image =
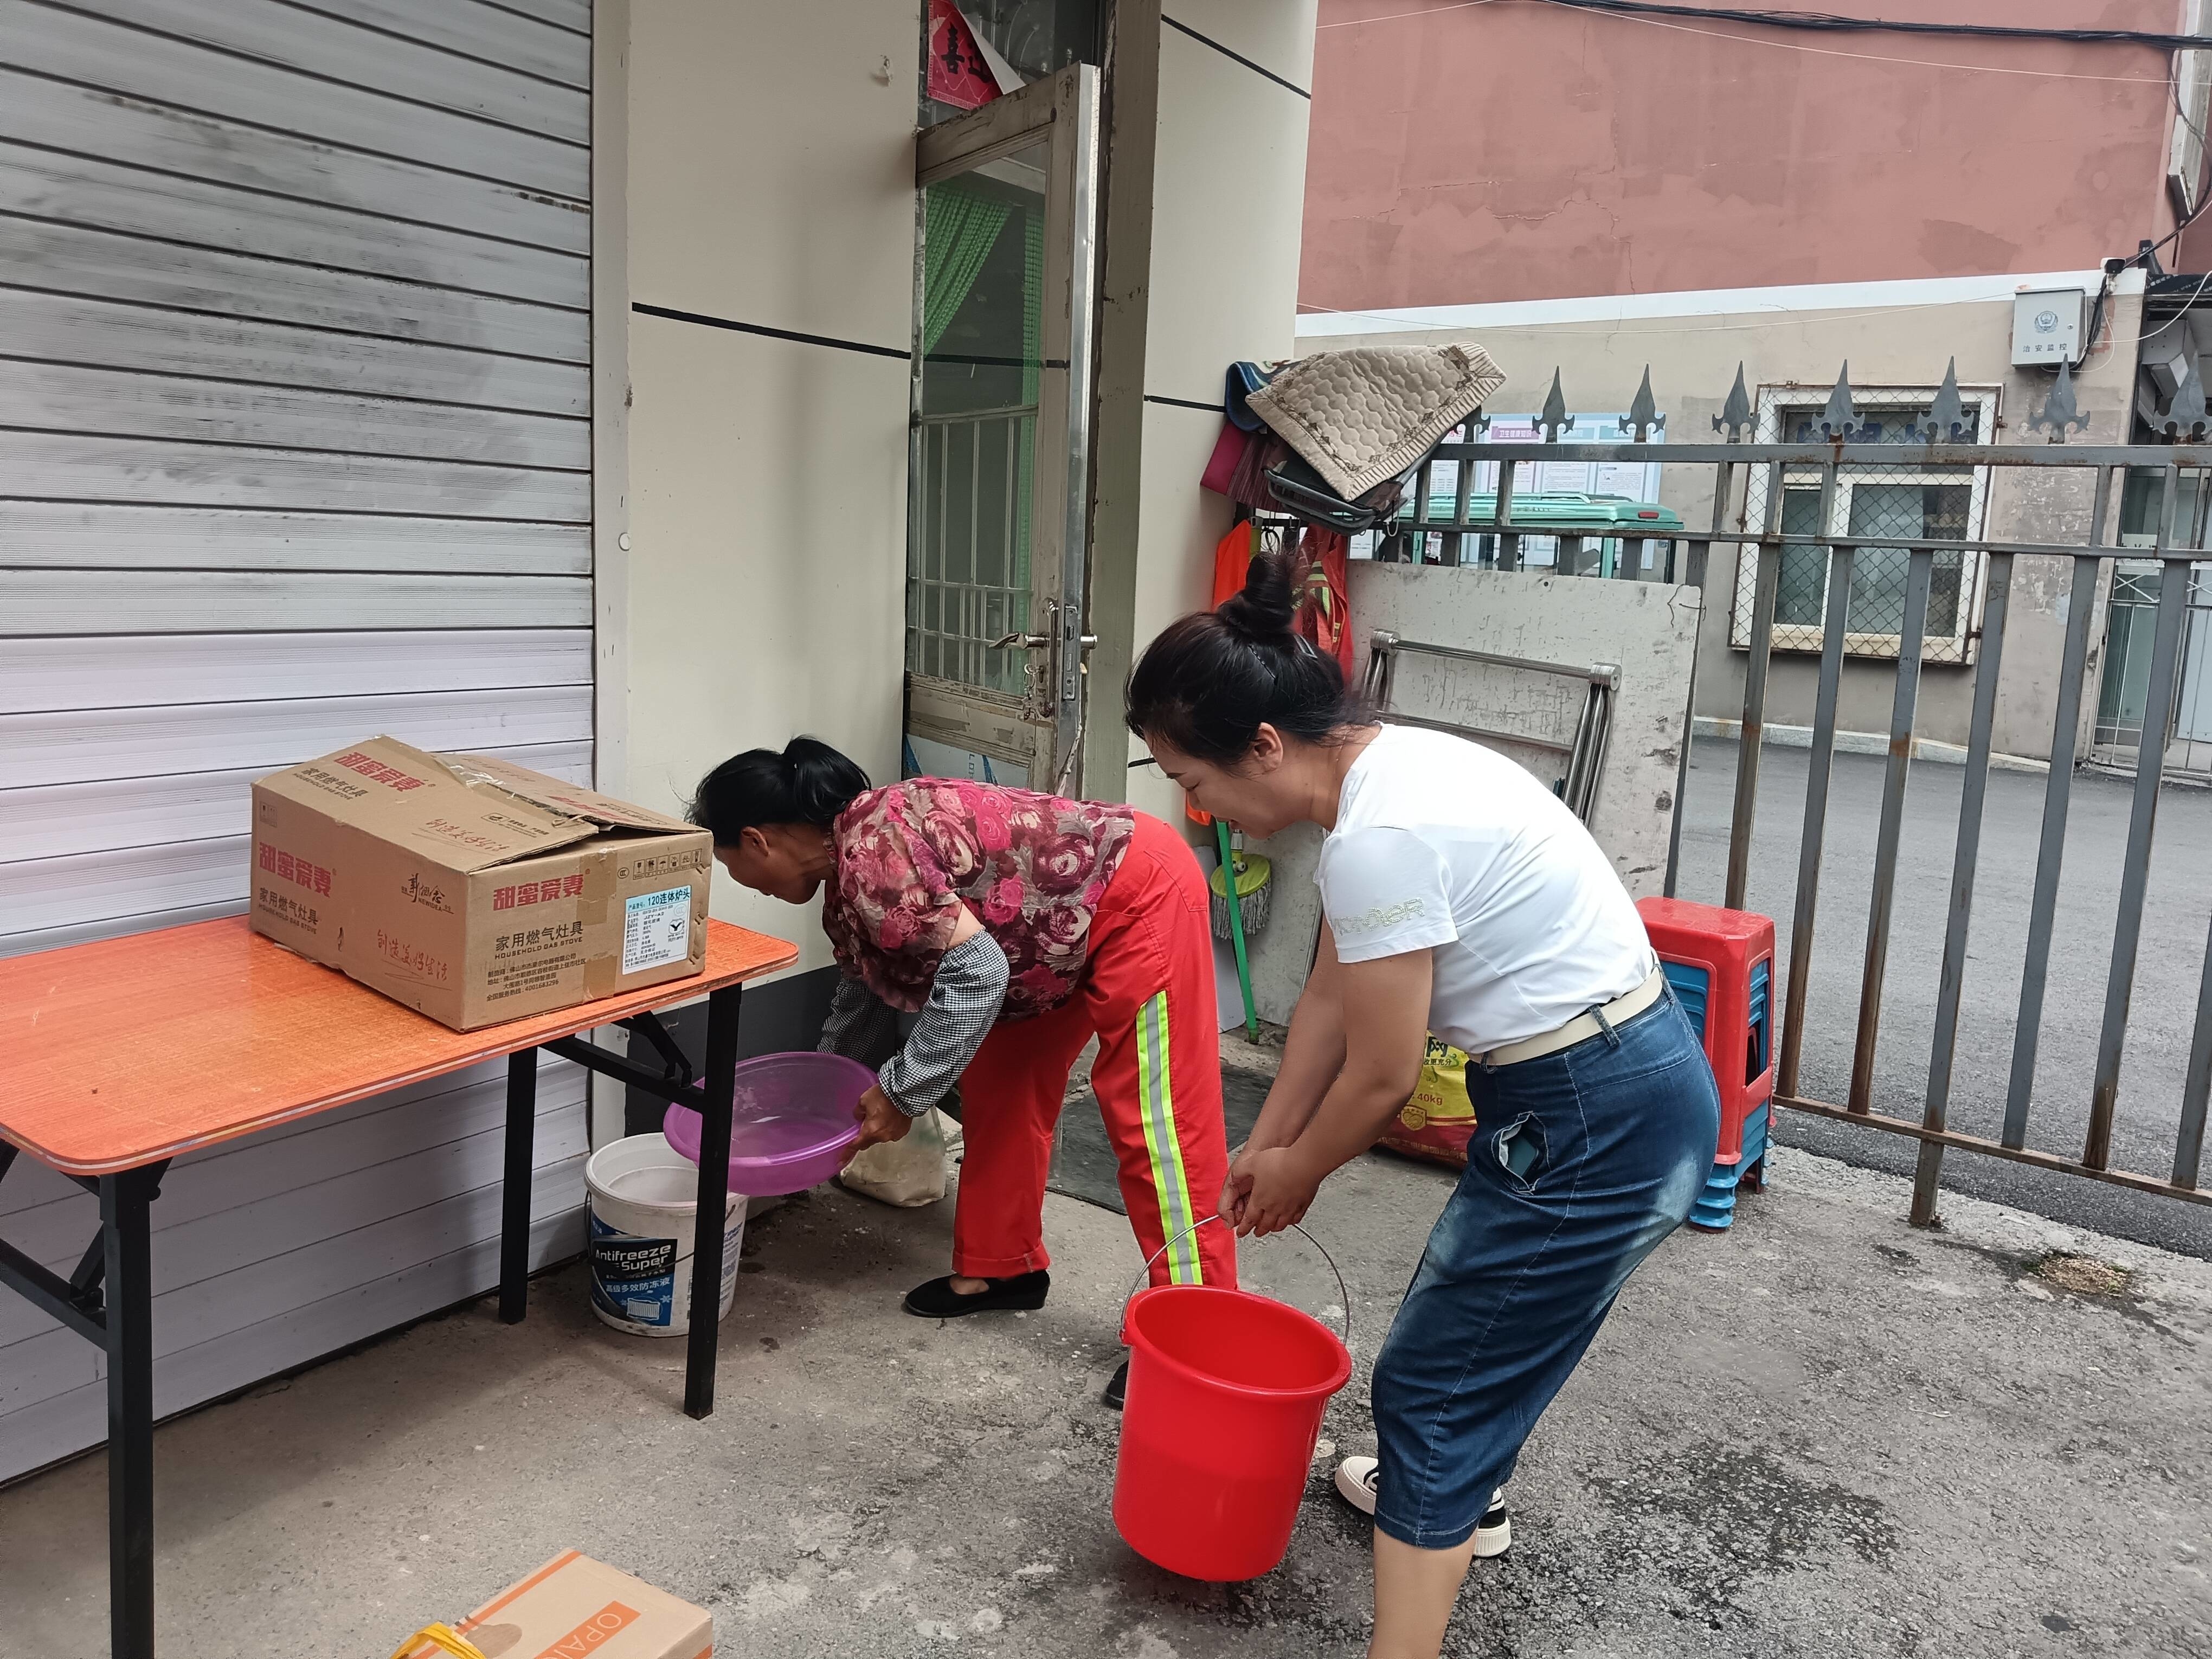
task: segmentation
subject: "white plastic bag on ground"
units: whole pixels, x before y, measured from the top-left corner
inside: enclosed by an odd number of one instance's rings
[[[933,1108],[920,1115],[904,1139],[872,1146],[855,1157],[836,1177],[838,1183],[850,1190],[899,1207],[920,1207],[939,1202],[947,1192],[946,1141],[942,1115]]]

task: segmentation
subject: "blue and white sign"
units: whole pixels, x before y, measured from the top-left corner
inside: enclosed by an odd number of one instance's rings
[[[690,952],[693,888],[690,884],[632,896],[626,900],[622,972],[626,975],[686,959]]]

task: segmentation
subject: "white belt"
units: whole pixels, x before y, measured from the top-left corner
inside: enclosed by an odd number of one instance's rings
[[[1598,1008],[1577,1016],[1553,1030],[1516,1042],[1471,1057],[1476,1063],[1491,1068],[1509,1066],[1568,1048],[1638,1015],[1656,1002],[1668,984],[1662,969],[1657,969],[1638,988]]]

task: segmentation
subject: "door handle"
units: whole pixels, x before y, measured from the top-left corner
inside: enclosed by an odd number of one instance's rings
[[[1048,649],[1056,642],[1051,635],[1015,632],[1008,634],[991,642],[988,648],[995,649],[1019,648],[1032,649]],[[1081,648],[1087,650],[1097,645],[1097,635],[1084,635],[1079,637],[1078,643]]]

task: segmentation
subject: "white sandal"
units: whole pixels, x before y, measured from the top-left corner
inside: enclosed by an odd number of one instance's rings
[[[1340,1462],[1334,1474],[1335,1488],[1346,1501],[1361,1512],[1372,1517],[1376,1509],[1379,1467],[1378,1459],[1352,1455]],[[1511,1547],[1511,1527],[1502,1487],[1494,1492],[1489,1507],[1480,1521],[1474,1536],[1474,1559],[1492,1559],[1505,1554]]]

